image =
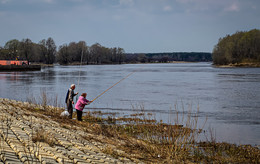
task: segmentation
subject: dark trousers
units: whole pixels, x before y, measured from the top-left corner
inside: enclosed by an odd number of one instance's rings
[[[67,105],[68,110],[69,114],[69,118],[72,119],[73,111],[73,107],[72,102],[68,102]]]
[[[82,111],[76,109],[77,113],[77,119],[78,121],[82,121]]]

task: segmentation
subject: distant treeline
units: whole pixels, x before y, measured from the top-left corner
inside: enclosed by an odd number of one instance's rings
[[[151,63],[158,62],[163,63],[175,61],[179,61],[196,62],[205,62],[212,61],[212,55],[211,53],[199,52],[173,52],[169,53],[142,53],[126,54],[127,58],[126,57],[126,62],[131,63],[141,62],[142,63]]]
[[[69,64],[77,62],[81,62],[84,64],[120,64],[124,62],[125,62],[125,54],[124,49],[119,47],[109,48],[103,46],[98,43],[94,44],[90,47],[86,45],[87,44],[83,41],[77,42],[79,43],[71,42],[69,45],[65,44],[59,47],[59,50],[57,56],[57,61],[61,64]]]
[[[20,41],[14,39],[7,42],[4,47],[0,47],[0,60],[26,60],[29,62],[41,63],[48,64],[52,64],[56,62],[60,64],[70,64],[74,63],[81,62],[85,64],[120,64],[125,61],[125,56],[124,49],[119,47],[109,48],[103,46],[97,43],[91,46],[87,46],[85,41],[81,41],[77,43],[73,42],[59,46],[58,51],[56,44],[52,38],[48,38],[47,40],[43,39],[38,43],[34,43],[29,39],[23,39]]]
[[[232,35],[228,35],[223,38],[220,38],[218,44],[215,46],[212,54],[213,58],[213,63],[217,65],[237,64],[242,63],[260,63],[260,30],[256,29],[246,32],[236,32],[236,33]]]
[[[65,65],[68,64],[80,63],[87,64],[110,64],[133,63],[141,63],[160,62],[183,61],[197,62],[206,61],[212,61],[211,53],[197,52],[182,52],[160,53],[136,53],[132,54],[128,53],[125,53],[124,49],[119,47],[108,48],[103,46],[98,43],[88,46],[85,41],[73,42],[59,46],[57,51],[57,47],[53,39],[51,37],[46,40],[44,39],[38,43],[34,43],[29,39],[23,39],[19,41],[15,39],[9,41],[2,47],[0,47],[0,60],[27,60],[28,62],[50,64],[57,63]]]

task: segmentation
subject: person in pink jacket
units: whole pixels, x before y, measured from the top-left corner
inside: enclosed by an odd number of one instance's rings
[[[86,104],[87,105],[88,105],[92,102],[86,99],[87,93],[82,93],[77,102],[75,106],[77,113],[77,119],[78,121],[82,121],[82,112]]]

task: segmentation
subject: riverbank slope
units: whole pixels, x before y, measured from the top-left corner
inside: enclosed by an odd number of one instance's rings
[[[196,142],[196,134],[202,130],[191,129],[188,123],[185,127],[177,124],[173,125],[168,125],[161,123],[157,123],[153,120],[144,120],[137,118],[141,113],[130,118],[110,118],[104,119],[88,115],[83,118],[83,122],[68,119],[60,116],[63,109],[51,106],[43,106],[35,104],[0,98],[0,162],[7,163],[34,163],[38,162],[45,163],[140,163],[177,163],[181,162],[190,163],[195,163],[200,162],[205,163],[214,161],[217,163],[260,163],[260,149],[249,145],[236,145],[225,143],[217,143],[213,140],[209,142]],[[117,124],[117,121],[124,120],[128,124]]]
[[[0,130],[1,135],[0,140],[1,145],[0,152],[0,161],[7,163],[27,163],[25,162],[33,163],[37,162],[46,163],[134,163],[131,159],[118,157],[117,159],[102,152],[110,145],[96,141],[95,138],[102,139],[102,136],[94,135],[86,131],[88,130],[81,127],[76,125],[81,123],[79,122],[66,120],[62,123],[57,122],[54,118],[35,112],[29,110],[34,109],[40,111],[45,109],[43,106],[6,99],[0,99],[0,117],[1,121]],[[50,112],[57,112],[53,107]],[[136,162],[140,162],[138,159]]]

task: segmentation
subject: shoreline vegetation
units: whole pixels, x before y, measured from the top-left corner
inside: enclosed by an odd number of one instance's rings
[[[170,61],[166,62],[153,62],[147,63],[149,62],[144,63],[140,62],[130,63],[120,63],[123,64],[161,64],[159,63],[163,64],[170,63],[176,64],[183,63],[199,63],[197,62],[181,61]],[[75,62],[72,63],[64,65],[61,66],[66,66],[81,65],[120,65],[118,64],[90,64]],[[49,67],[47,66],[53,66],[58,64],[48,64],[50,65],[44,64],[39,64],[41,63],[37,64],[43,66]]]
[[[217,64],[213,65],[216,67],[225,68],[233,68],[238,67],[251,68],[255,68],[253,67],[258,68],[260,67],[260,63],[233,63],[235,64],[220,65],[215,65]]]
[[[21,161],[25,163],[33,163],[37,162],[46,163],[89,163],[93,162],[98,163],[197,163],[260,163],[260,148],[247,145],[238,145],[226,143],[217,143],[212,132],[208,137],[208,141],[198,141],[198,135],[204,132],[203,126],[199,128],[197,123],[198,119],[196,112],[190,112],[184,117],[181,112],[173,112],[171,123],[165,123],[156,121],[151,113],[146,113],[144,108],[140,107],[137,112],[129,117],[123,117],[117,118],[112,115],[107,115],[101,111],[93,111],[89,110],[83,117],[83,121],[71,120],[60,116],[64,108],[47,105],[48,103],[46,95],[42,94],[42,102],[37,104],[33,101],[25,102],[0,98],[0,161],[5,163],[12,160]],[[174,111],[177,111],[177,104]]]

